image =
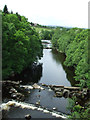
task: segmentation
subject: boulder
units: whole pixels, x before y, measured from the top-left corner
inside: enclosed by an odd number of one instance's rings
[[[35,83],[33,86],[33,88],[38,89],[41,87]]]
[[[85,98],[87,95],[87,89],[83,89],[82,94]]]
[[[47,85],[42,83],[41,85],[47,87],[49,86]]]
[[[20,85],[21,88],[29,89],[33,89],[34,88],[30,85]]]
[[[64,88],[63,95],[65,98],[69,97],[70,91],[65,89]]]
[[[10,93],[17,93],[17,90],[15,88],[11,88],[9,92]]]
[[[73,92],[70,92],[69,95],[70,98],[74,97],[73,96]]]
[[[52,91],[52,89],[49,89],[49,91]]]
[[[72,94],[78,98],[82,98],[82,94],[81,93]]]
[[[40,100],[36,102],[37,105],[41,104],[40,103]]]
[[[54,91],[56,92],[59,91],[57,92],[61,92],[65,89],[61,88],[54,88]]]
[[[62,97],[63,95],[63,93],[61,92],[56,92],[56,95],[54,96],[58,97]]]
[[[14,93],[12,94],[11,95],[12,98],[16,98],[18,96]]]
[[[11,97],[18,100],[24,100],[24,98],[25,98],[23,94],[19,93],[13,93],[12,92]]]
[[[28,93],[31,93],[29,90]]]
[[[34,89],[39,89],[43,90],[44,88],[35,83],[36,84],[32,85]]]
[[[57,110],[58,109],[54,107],[53,110]]]
[[[25,119],[28,120],[32,119],[31,118],[31,116],[32,115],[29,114],[25,115]]]

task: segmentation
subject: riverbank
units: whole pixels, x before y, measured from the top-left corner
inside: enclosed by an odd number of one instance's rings
[[[90,90],[90,85],[88,73],[89,73],[89,70],[88,65],[89,67],[88,58],[88,29],[73,28],[66,30],[68,29],[64,29],[60,30],[61,29],[57,28],[53,36],[52,37],[52,46],[58,50],[60,52],[64,53],[66,56],[66,58],[64,62],[64,65],[68,67],[73,66],[75,70],[75,76],[74,74],[75,81],[78,81],[77,87],[78,85],[81,89],[86,88]],[[86,102],[86,105],[84,106],[79,103],[77,106],[76,102],[77,104],[77,97],[75,97],[71,100],[73,105],[70,108],[72,112],[71,119],[75,118],[78,119],[76,118],[81,118],[81,119],[83,118],[88,119],[90,110],[89,111],[90,105],[90,104]],[[87,97],[86,98],[87,100]]]
[[[63,60],[63,55],[57,54],[52,51],[52,49],[44,49],[43,51],[43,55],[42,59],[37,62],[41,63],[37,65],[37,67],[34,66],[34,68],[32,67],[34,69],[29,68],[25,70],[20,74],[18,76],[14,77],[11,78],[12,81],[15,80],[16,84],[19,83],[19,85],[8,85],[11,83],[7,83],[4,88],[3,89],[3,103],[7,103],[10,101],[14,100],[18,102],[23,102],[28,104],[37,105],[41,106],[42,107],[51,111],[55,110],[53,111],[59,112],[66,115],[70,114],[70,112],[67,108],[68,104],[68,99],[63,96],[61,97],[55,97],[55,92],[51,89],[48,88],[49,86],[48,87],[42,86],[41,82],[42,83],[48,85],[55,85],[70,86],[68,87],[72,86],[70,82],[67,78],[67,73],[63,70],[67,68],[63,68],[62,62]],[[40,116],[43,118],[49,117],[47,118],[53,118],[52,114],[49,114],[43,113],[37,110],[31,110],[19,108],[13,106],[8,112],[7,110],[7,115],[3,117],[11,118],[9,117],[22,117],[22,112],[23,114],[24,115],[29,114],[34,118]],[[44,90],[36,89],[31,89],[33,84],[35,83],[44,88]],[[20,98],[20,93],[22,94],[21,96],[23,95],[23,97],[21,97]],[[66,71],[69,71],[68,67]],[[70,79],[72,80],[73,79],[69,77],[69,79]],[[71,69],[70,73],[73,71]],[[8,88],[8,90],[6,90],[4,89]],[[6,87],[6,86],[8,86],[10,87]],[[18,110],[19,112],[19,113],[17,112]],[[52,68],[53,66],[53,70]],[[72,75],[68,75],[70,76]],[[8,80],[10,80],[9,78]],[[18,88],[16,87],[18,86]],[[19,92],[19,96],[18,94]],[[24,110],[24,114],[23,112]],[[20,83],[19,82],[20,80]],[[20,85],[20,88],[19,86]],[[17,115],[18,113],[18,116]]]
[[[89,89],[85,88],[84,87],[81,91],[80,87],[71,87],[59,85],[48,85],[41,83],[37,84],[37,83],[32,84],[34,85],[22,85],[19,80],[18,82],[7,80],[9,81],[2,81],[2,89],[4,90],[3,92],[4,96],[6,94],[5,91],[7,91],[8,96],[11,96],[9,97],[14,99],[23,101],[25,99],[25,95],[24,94],[28,93],[26,94],[30,94],[30,91],[28,90],[39,89],[39,92],[42,90],[48,89],[46,90],[51,91],[53,90],[55,94],[54,97],[63,97],[67,98],[69,97],[71,98],[75,96],[78,98],[82,99],[80,100],[84,99],[82,100],[87,99],[89,99],[90,92]],[[24,92],[24,93],[23,95],[22,93]],[[25,91],[26,90],[28,91]]]
[[[4,91],[7,91],[8,97],[11,97],[7,99],[9,99],[9,101],[2,103],[2,105],[0,107],[3,112],[10,110],[14,107],[17,108],[29,110],[29,109],[34,110],[40,111],[46,114],[50,114],[55,117],[58,118],[67,119],[68,117],[69,116],[64,113],[60,112],[57,107],[53,107],[51,111],[50,109],[46,107],[41,105],[41,103],[40,96],[41,98],[40,92],[44,91],[49,93],[54,92],[53,97],[59,98],[60,99],[61,97],[70,98],[68,97],[72,98],[73,96],[77,96],[77,98],[82,100],[82,98],[84,102],[83,105],[84,105],[86,98],[86,96],[88,100],[89,94],[89,93],[87,89],[80,90],[80,88],[78,87],[67,87],[58,85],[57,87],[57,85],[53,85],[39,84],[34,83],[33,85],[21,85],[21,83],[20,82],[10,81],[3,81],[2,84]],[[33,93],[31,92],[36,89],[37,89],[39,94],[37,97],[40,99],[38,101],[38,98],[36,103],[34,103],[30,104],[26,102],[25,101],[26,94],[27,96]],[[80,104],[79,102],[81,102],[80,100],[78,101],[76,101]],[[8,87],[5,87],[6,86]],[[5,93],[4,94],[5,96]]]

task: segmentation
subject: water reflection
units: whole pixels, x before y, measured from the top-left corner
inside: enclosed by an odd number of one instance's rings
[[[55,60],[53,57],[53,53],[51,51],[53,50],[49,49],[44,49],[43,52],[43,57],[40,61],[42,64],[43,62],[43,73],[42,71],[43,75],[44,76],[42,76],[40,81],[38,82],[41,83],[47,84],[58,85],[71,86],[71,83],[67,80],[66,75],[66,73],[62,66],[63,65],[59,63],[61,62],[58,63],[56,58]]]
[[[72,86],[75,86],[76,80],[75,82],[74,76],[75,76],[74,72],[74,68],[72,67],[68,67],[64,65],[64,62],[66,57],[63,53],[59,53],[55,50],[50,51],[52,52],[52,55],[53,59],[58,63],[56,64],[61,64],[63,68],[66,73],[67,80],[69,80]]]
[[[28,85],[32,83],[30,82],[41,83],[59,85],[69,86],[74,85],[74,81],[73,76],[74,73],[71,68],[66,67],[63,63],[65,59],[65,57],[64,55],[59,53],[56,51],[49,49],[44,49],[43,52],[43,56],[41,60],[39,62],[41,63],[37,65],[37,64],[32,65],[32,67],[25,69],[20,75],[16,75],[16,76],[9,79],[14,80],[22,80],[24,85],[26,84]],[[58,98],[54,97],[54,92],[52,91],[48,91],[47,89],[40,91],[36,89],[33,90],[31,90],[29,94],[28,92],[28,95],[25,93],[26,94],[24,102],[27,103],[36,104],[37,101],[40,101],[40,105],[51,110],[55,107],[56,109],[57,107],[57,111],[59,111],[63,113],[69,114],[71,112],[67,110],[67,106],[68,102],[67,99],[63,98],[64,97]],[[8,117],[16,117],[18,113],[18,116],[22,117],[23,112],[24,111],[17,108],[15,108],[10,112],[8,113]],[[36,117],[41,116],[42,118],[47,116],[46,115],[46,114],[41,115],[41,113],[40,112],[30,111],[31,116]],[[24,110],[25,113],[28,113],[28,109]]]
[[[34,83],[38,83],[38,82],[42,76],[42,64],[38,64],[37,66],[37,64],[33,64],[32,66],[22,71],[21,74],[17,74],[17,75],[8,79],[18,81],[19,80],[20,81],[21,79],[22,83],[23,84],[27,84],[31,83],[29,84]]]

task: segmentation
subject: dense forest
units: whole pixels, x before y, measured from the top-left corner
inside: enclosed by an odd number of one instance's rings
[[[31,27],[29,22],[28,21],[24,16],[20,16],[18,13],[14,14],[11,12],[10,14],[8,11],[7,6],[5,6],[3,11],[2,14],[2,33],[3,31],[2,38],[2,52],[3,56],[2,59],[2,63],[3,79],[4,79],[13,74],[19,73],[24,69],[26,68],[34,62],[38,60],[42,55],[42,46],[41,41],[39,37],[39,35],[35,30],[35,29]]]
[[[85,88],[89,88],[90,90],[90,85],[89,74],[90,70],[88,66],[89,66],[88,53],[88,30],[86,29],[77,28],[73,28],[69,29],[65,28],[62,29],[58,27],[55,32],[52,38],[52,44],[54,49],[58,49],[56,50],[63,53],[66,55],[66,59],[65,60],[64,65],[70,67],[68,66],[73,66],[75,70],[75,75],[74,77],[77,82],[78,80],[78,84],[75,86],[79,86],[82,88],[80,89]],[[83,107],[79,105],[81,104],[75,105],[76,99],[75,97],[73,103],[73,104],[71,108],[73,112],[72,113],[71,119],[72,118],[88,118],[89,112],[88,103],[87,107],[85,106]]]

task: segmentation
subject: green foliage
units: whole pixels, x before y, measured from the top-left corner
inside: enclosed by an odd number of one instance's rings
[[[57,28],[52,38],[52,43],[54,48],[58,49],[57,50],[66,54],[66,59],[64,63],[67,66],[74,66],[75,70],[75,80],[79,81],[79,86],[84,87],[88,87],[89,89],[90,85],[88,73],[89,71],[88,65],[89,67],[88,58],[88,30],[76,28],[73,28],[68,30],[65,28],[59,29],[61,28]]]
[[[86,107],[84,104],[84,106],[78,105],[80,104],[75,104],[77,103],[76,100],[77,99],[70,99],[69,97],[69,105],[68,109],[72,110],[71,111],[71,115],[69,115],[69,119],[78,120],[76,119],[81,119],[90,120],[90,114],[89,116],[90,110],[90,105],[88,102]]]
[[[15,75],[15,73],[19,73],[25,68],[31,64],[35,61],[37,61],[42,55],[42,48],[41,41],[38,34],[35,30],[36,29],[31,28],[28,21],[27,20],[24,16],[20,16],[19,14],[6,14],[5,17],[3,12],[2,17],[2,32],[3,30],[2,39],[2,52],[3,56],[2,60],[3,78],[4,79],[11,75],[12,75],[12,71]]]
[[[52,43],[54,48],[58,50],[60,52],[62,52],[66,54],[66,58],[64,64],[65,65],[69,67],[69,66],[73,66],[75,69],[75,80],[79,82],[78,86],[82,87],[80,88],[86,87],[90,89],[90,84],[89,75],[90,71],[89,66],[88,49],[88,30],[77,28],[73,28],[68,30],[63,28],[62,29],[58,28],[57,28],[52,38]],[[75,98],[69,100],[70,104],[69,105],[69,109],[71,110],[71,114],[69,118],[71,119],[75,119],[75,120],[79,118],[80,119],[86,119],[88,120],[89,116],[90,108],[89,110],[90,105],[89,107],[84,107],[79,104],[75,104],[76,100]]]
[[[51,41],[54,48],[58,49],[59,47],[57,40],[59,39],[61,31],[60,32],[60,28],[57,28],[52,37],[52,41]]]
[[[41,39],[46,40],[51,40],[53,34],[53,30],[49,31],[51,30],[41,30],[40,34],[41,38]]]

